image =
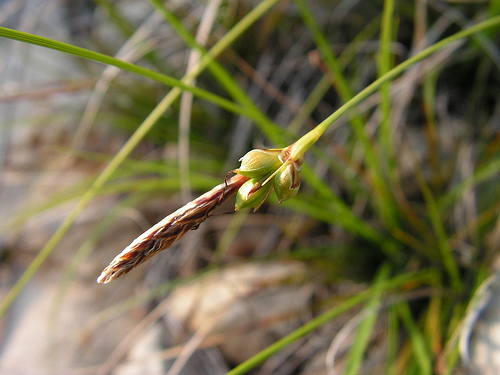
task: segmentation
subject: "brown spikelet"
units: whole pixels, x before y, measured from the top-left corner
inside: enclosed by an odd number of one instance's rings
[[[96,282],[105,284],[128,272],[132,269],[150,258],[159,252],[168,248],[188,231],[192,229],[196,229],[209,215],[213,210],[228,198],[237,192],[241,185],[249,179],[241,175],[235,175],[224,183],[217,186],[179,209],[168,216],[138,237],[118,255],[113,260],[102,272]]]

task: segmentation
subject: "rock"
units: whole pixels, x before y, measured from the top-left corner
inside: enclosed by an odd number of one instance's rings
[[[307,310],[314,289],[312,285],[304,283],[306,276],[306,268],[304,264],[296,262],[274,262],[272,263],[248,263],[231,266],[225,269],[215,271],[175,290],[168,299],[168,312],[171,317],[179,321],[191,333],[202,329],[207,335],[222,334],[219,347],[225,357],[234,363],[242,362],[298,327],[301,323],[300,314]]]

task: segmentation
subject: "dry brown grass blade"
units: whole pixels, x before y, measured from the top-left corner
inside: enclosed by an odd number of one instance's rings
[[[138,237],[118,255],[113,260],[102,272],[96,282],[105,284],[121,276],[158,253],[168,248],[188,231],[192,229],[196,229],[209,215],[212,211],[228,198],[237,192],[241,185],[249,179],[241,175],[234,175],[230,179],[219,185],[182,207],[165,218]]]

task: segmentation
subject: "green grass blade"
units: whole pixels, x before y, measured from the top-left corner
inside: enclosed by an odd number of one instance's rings
[[[397,375],[396,369],[399,349],[400,331],[399,326],[399,321],[397,317],[397,312],[395,306],[390,306],[388,314],[388,336],[386,368],[386,375]]]
[[[354,96],[351,100],[343,105],[327,118],[323,121],[313,130],[302,137],[304,144],[308,148],[317,141],[322,134],[334,123],[345,114],[366,99],[380,88],[384,83],[394,79],[416,63],[421,61],[450,44],[459,40],[470,36],[474,34],[491,28],[500,26],[500,15],[481,22],[454,34],[428,47],[395,67]]]
[[[135,168],[129,173],[118,173],[113,176],[113,180],[96,193],[97,196],[138,192],[152,193],[161,192],[178,191],[180,187],[178,173],[172,173],[164,177],[156,179],[137,179],[130,181],[115,181],[119,178],[128,177],[132,174],[136,177]],[[88,188],[92,185],[93,179],[88,179],[75,186],[71,186],[46,199],[39,204],[32,205],[19,213],[10,222],[8,228],[13,229],[18,227],[34,216],[43,212],[72,201],[82,196]],[[189,176],[192,181],[193,187],[198,190],[206,190],[220,183],[220,179],[204,173],[192,171]],[[165,174],[165,170],[169,170],[164,165],[160,166],[152,166],[147,163],[136,163],[143,168],[142,171],[153,171]],[[171,172],[179,172],[176,168]],[[159,167],[164,170],[158,170]]]
[[[467,190],[471,189],[480,184],[496,177],[500,172],[500,158],[497,158],[478,168],[474,174],[462,181],[456,186],[441,197],[437,202],[438,208],[441,211],[445,210],[455,203],[458,198],[462,196]]]
[[[198,87],[192,86],[185,82],[140,66],[103,54],[93,51],[44,37],[6,28],[0,26],[0,37],[8,38],[14,40],[51,49],[93,61],[109,65],[115,66],[126,71],[146,77],[165,84],[172,87],[176,87],[191,92],[196,96],[215,104],[229,111],[244,115],[248,112],[241,107],[230,101]]]
[[[214,58],[216,56],[229,46],[225,44],[215,47],[209,52],[198,43],[190,32],[186,30],[181,21],[159,0],[149,0],[163,15],[167,21],[171,25],[190,47],[197,49],[202,55],[200,66],[207,67],[219,83],[235,100],[248,109],[248,113],[267,137],[277,145],[284,146],[290,142],[292,138],[290,134],[285,140],[286,130],[275,123],[261,111],[242,89],[236,81]],[[262,2],[247,15],[245,22],[241,21],[242,29],[236,27],[225,35],[226,37],[230,35],[240,33],[259,18],[279,1],[277,0],[267,0]]]
[[[364,311],[368,314],[368,315],[360,325],[357,330],[354,343],[349,352],[347,361],[345,375],[354,375],[359,373],[363,360],[366,351],[378,316],[378,311],[382,301],[382,294],[381,285],[386,282],[389,276],[390,270],[389,265],[384,264],[375,279],[372,296],[370,298]]]
[[[400,303],[396,308],[401,319],[408,331],[413,348],[413,352],[419,368],[419,374],[426,375],[432,375],[432,357],[425,341],[425,339],[411,315],[411,312],[407,303]]]
[[[301,199],[292,200],[286,203],[288,207],[299,212],[306,214],[312,217],[330,224],[339,225],[348,231],[357,235],[377,245],[386,253],[388,257],[396,263],[400,263],[401,259],[400,249],[397,243],[379,231],[376,230],[363,220],[354,215],[347,205],[338,198],[334,201],[330,201],[323,199],[307,199],[304,197]]]
[[[459,272],[458,266],[455,260],[451,246],[450,241],[448,237],[433,194],[426,181],[421,170],[417,168],[415,170],[415,175],[419,186],[426,203],[427,212],[436,236],[439,250],[444,267],[448,273],[453,291],[460,292],[463,287]]]
[[[379,141],[381,148],[381,154],[387,167],[389,176],[393,179],[395,165],[394,152],[393,128],[390,116],[392,103],[391,96],[391,82],[386,82],[380,87],[381,97],[381,101],[380,106],[382,114],[379,133]],[[391,46],[392,40],[395,35],[393,31],[394,15],[394,0],[385,0],[383,10],[380,40],[380,51],[378,61],[378,76],[380,77],[389,72],[393,64],[393,59],[391,51]]]
[[[64,298],[71,283],[75,278],[78,270],[81,265],[90,255],[96,247],[98,241],[118,218],[122,214],[124,210],[130,207],[134,207],[138,203],[146,198],[146,194],[135,194],[127,199],[119,203],[117,207],[113,208],[105,217],[96,224],[79,248],[72,257],[70,263],[65,269],[58,287],[57,292],[53,300],[49,316],[49,326],[54,332],[60,317]]]
[[[122,15],[117,8],[116,4],[110,0],[93,0],[103,9],[104,9],[112,23],[117,26],[117,27],[128,39],[135,31],[135,27],[124,17]]]
[[[435,185],[440,191],[443,183],[439,180],[439,176],[442,176],[441,171],[441,164],[440,155],[442,154],[439,148],[439,142],[438,125],[435,111],[437,82],[438,74],[437,72],[430,72],[425,78],[423,85],[423,100],[424,110],[426,117],[426,125],[427,131],[425,132],[429,150],[429,162],[431,170],[433,174],[429,181],[436,181]]]
[[[244,374],[251,370],[287,346],[317,329],[324,324],[341,314],[349,310],[367,300],[373,293],[373,287],[366,291],[349,298],[339,305],[329,310],[278,341],[228,372],[227,375],[239,375]],[[434,283],[436,279],[436,273],[432,270],[427,270],[423,271],[419,271],[402,275],[389,279],[377,286],[383,293],[400,287],[405,284],[415,282],[414,287],[424,283]]]

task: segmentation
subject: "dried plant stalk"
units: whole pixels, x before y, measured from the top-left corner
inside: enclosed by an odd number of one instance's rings
[[[237,174],[179,209],[168,216],[138,237],[118,255],[111,262],[102,272],[96,282],[105,284],[128,272],[132,269],[150,258],[159,252],[168,248],[188,231],[192,229],[196,229],[209,215],[212,211],[228,198],[237,192],[241,185],[250,178]]]

